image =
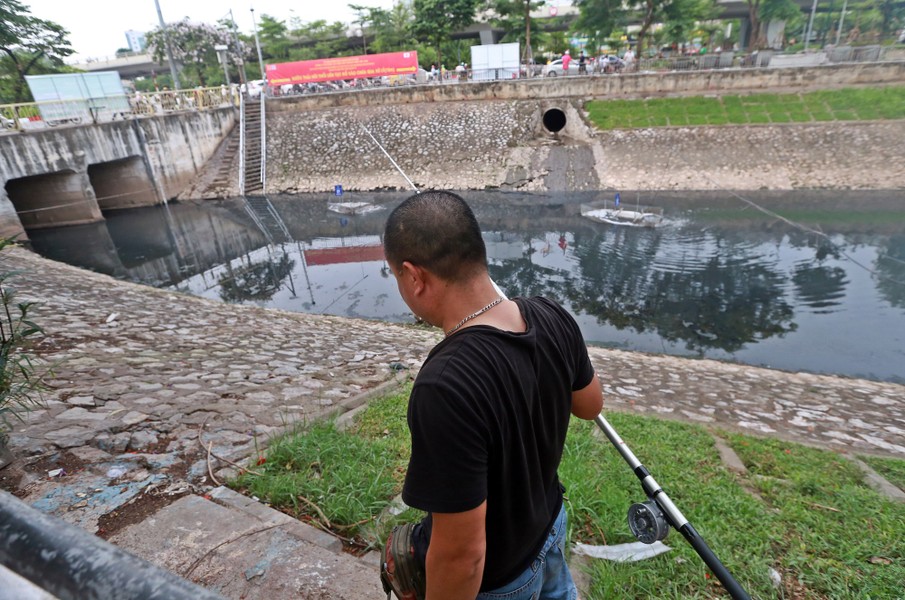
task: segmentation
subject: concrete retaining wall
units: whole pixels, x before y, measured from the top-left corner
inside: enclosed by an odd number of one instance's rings
[[[586,99],[757,92],[767,90],[802,91],[864,85],[905,84],[905,62],[774,69],[731,69],[711,71],[578,77],[511,82],[485,82],[364,90],[357,93],[279,98],[268,101],[268,192],[327,192],[340,183],[350,189],[408,188],[406,182],[360,126],[364,124],[419,187],[463,189],[505,188],[525,190],[666,189],[905,189],[905,121],[662,128],[600,132],[588,126],[582,109]],[[543,126],[543,114],[552,109],[562,109],[568,123],[562,131],[552,133]]]
[[[582,191],[602,189],[775,189],[905,189],[905,121],[659,128],[599,132],[588,126],[578,101],[537,100],[430,103],[375,107],[353,107],[313,110],[297,113],[271,111],[268,124],[268,192],[328,192],[338,183],[351,190],[406,189],[407,184],[361,126],[369,130],[419,188],[483,189],[496,188],[530,191]],[[543,127],[543,114],[554,109],[562,110],[567,122],[563,131],[552,133]]]
[[[84,126],[61,127],[0,136],[0,236],[22,233],[23,227],[34,228],[92,222],[103,218],[100,211],[155,204],[176,196],[194,177],[236,123],[236,112],[232,109],[218,109],[213,111],[185,113]]]

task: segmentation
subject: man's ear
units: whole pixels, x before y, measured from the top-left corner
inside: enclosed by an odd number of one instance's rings
[[[401,269],[401,277],[405,278],[406,283],[409,284],[413,294],[418,294],[423,293],[428,275],[427,271],[421,267],[408,261],[403,261]]]

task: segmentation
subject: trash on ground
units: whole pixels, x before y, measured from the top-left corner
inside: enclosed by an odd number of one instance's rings
[[[619,562],[634,562],[654,557],[671,550],[671,548],[658,541],[652,544],[645,544],[641,542],[602,546],[577,543],[572,547],[575,554]]]
[[[365,214],[376,211],[383,210],[385,207],[366,202],[344,202],[340,203],[332,203],[328,205],[328,210],[342,214],[355,215]]]
[[[52,478],[57,477],[61,477],[66,474],[65,473],[64,469],[61,468],[48,471],[48,477]]]
[[[106,476],[112,479],[115,479],[125,474],[128,470],[127,468],[120,466],[110,468],[106,473]]]

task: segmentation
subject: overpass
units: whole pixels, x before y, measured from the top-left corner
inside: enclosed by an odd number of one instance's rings
[[[69,65],[73,68],[88,72],[107,71],[118,71],[122,79],[130,79],[141,76],[148,76],[156,72],[169,73],[168,65],[160,63],[154,61],[150,54],[140,53],[118,57],[95,60]]]

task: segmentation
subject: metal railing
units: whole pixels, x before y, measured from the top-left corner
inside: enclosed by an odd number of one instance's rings
[[[263,95],[260,101],[260,173],[262,189],[262,194],[266,195],[267,190],[266,179],[266,99]]]
[[[239,114],[240,118],[239,129],[240,140],[239,147],[239,191],[244,197],[245,191],[245,172],[246,162],[245,154],[246,134],[245,130],[246,124],[246,112],[248,104],[244,95],[240,95]]]
[[[64,125],[93,124],[144,116],[152,116],[184,111],[200,111],[239,105],[239,91],[236,86],[210,88],[198,88],[189,90],[167,91],[84,99],[64,100],[0,105],[0,131],[23,131]]]

